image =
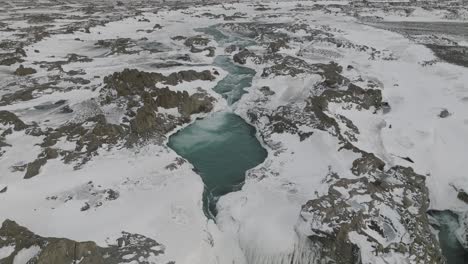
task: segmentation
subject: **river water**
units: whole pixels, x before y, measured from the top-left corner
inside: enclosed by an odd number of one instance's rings
[[[458,218],[457,214],[450,211],[431,211],[429,214],[435,218],[439,224],[437,228],[439,232],[438,235],[442,251],[447,260],[447,264],[464,264],[468,263],[468,251],[464,249],[460,242],[458,240],[456,235],[456,231],[459,227]]]
[[[266,157],[267,153],[255,136],[255,128],[248,124],[243,119],[232,112],[230,108],[222,112],[215,113],[204,119],[198,120],[170,137],[168,145],[180,155],[193,164],[205,183],[205,191],[203,197],[205,214],[213,219],[216,215],[216,203],[219,197],[240,188],[245,179],[245,172],[263,162]],[[235,65],[228,56],[217,56],[213,65],[223,68],[229,74],[217,84],[214,90],[223,96],[231,106],[241,98],[247,88],[251,86],[255,71],[251,69]]]

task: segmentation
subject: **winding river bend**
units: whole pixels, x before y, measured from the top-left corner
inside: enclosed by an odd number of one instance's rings
[[[245,179],[245,172],[263,162],[266,157],[267,153],[255,136],[255,128],[248,124],[244,120],[227,109],[226,111],[215,113],[204,119],[198,120],[170,137],[168,145],[180,155],[192,163],[204,181],[205,187],[203,198],[205,214],[213,219],[217,214],[216,203],[219,197],[240,188]],[[221,67],[229,74],[217,84],[214,90],[222,95],[231,105],[238,101],[245,92],[245,88],[250,87],[255,74],[255,70],[235,65],[228,56],[218,56],[215,60],[215,65]]]

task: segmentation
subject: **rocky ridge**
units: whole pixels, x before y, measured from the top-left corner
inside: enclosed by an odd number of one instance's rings
[[[254,38],[265,50],[255,52],[245,49],[241,50],[233,55],[233,60],[239,64],[256,65],[264,68],[260,78],[274,78],[284,76],[296,77],[315,74],[319,80],[312,87],[308,87],[308,94],[305,98],[273,108],[269,107],[270,98],[275,96],[276,91],[267,86],[257,87],[257,91],[253,92],[252,105],[244,111],[245,117],[259,129],[259,133],[264,142],[278,155],[288,151],[288,146],[273,140],[275,134],[296,134],[300,141],[306,140],[317,131],[325,131],[338,139],[341,147],[337,151],[350,151],[362,156],[352,162],[351,174],[344,177],[330,170],[321,182],[328,186],[328,192],[305,203],[302,207],[298,226],[299,233],[309,238],[309,249],[316,257],[309,263],[320,263],[320,259],[327,259],[333,263],[377,263],[389,261],[410,259],[416,263],[446,263],[426,213],[429,207],[428,190],[425,184],[425,176],[416,174],[410,167],[397,166],[388,168],[385,162],[373,154],[360,149],[354,145],[360,132],[358,127],[344,115],[334,114],[328,110],[329,104],[338,105],[343,109],[352,109],[379,114],[391,111],[391,107],[383,101],[381,91],[372,87],[363,88],[355,84],[343,75],[343,68],[333,61],[328,64],[307,62],[299,56],[283,55],[280,51],[272,52],[270,42],[275,38],[268,35],[278,30],[291,31],[302,26],[279,24],[260,25],[252,24],[224,25],[230,30],[249,38]],[[266,166],[250,170],[248,177],[255,181],[260,181],[266,177],[275,177],[278,172],[272,171]],[[365,53],[384,54],[377,50],[349,43],[339,48],[352,49]],[[322,32],[320,42],[328,41],[336,45],[333,35]],[[389,60],[387,56],[372,56],[368,59]],[[275,37],[286,40],[290,39],[285,32]],[[299,40],[290,40],[291,44]]]

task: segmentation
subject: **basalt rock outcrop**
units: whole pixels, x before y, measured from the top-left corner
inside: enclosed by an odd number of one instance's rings
[[[101,97],[86,101],[71,107],[64,102],[55,107],[62,107],[66,114],[73,116],[68,122],[56,128],[42,129],[24,124],[18,117],[12,113],[5,111],[0,111],[0,123],[7,125],[11,125],[12,129],[19,130],[27,129],[27,133],[44,136],[41,144],[42,150],[36,159],[15,169],[25,171],[24,178],[29,179],[40,174],[42,168],[50,159],[59,159],[66,163],[73,164],[75,169],[79,169],[102,149],[108,150],[118,146],[130,147],[149,140],[163,141],[166,134],[184,123],[189,122],[191,114],[206,113],[212,110],[214,99],[201,89],[192,94],[185,91],[173,91],[167,87],[157,88],[155,84],[171,85],[198,80],[213,81],[215,78],[210,71],[199,72],[191,70],[177,72],[167,75],[129,70],[120,71],[104,78],[105,86],[101,91]],[[119,122],[110,122],[101,108],[111,105],[125,111]],[[61,139],[75,145],[74,149],[63,150],[56,146]],[[162,109],[176,109],[170,113],[160,110]],[[7,142],[2,139],[2,146],[8,146]],[[73,56],[79,60],[79,56]]]
[[[33,74],[37,72],[35,69],[27,67],[25,67],[22,65],[20,65],[15,71],[15,75],[20,76],[24,76]]]
[[[64,238],[44,237],[35,234],[26,228],[19,225],[15,222],[10,220],[5,220],[0,229],[0,249],[5,248],[11,248],[10,253],[0,260],[1,264],[11,264],[15,263],[15,257],[22,252],[29,251],[31,257],[25,261],[31,264],[72,263],[95,264],[102,264],[127,263],[134,261],[145,264],[156,263],[156,257],[164,252],[165,247],[152,239],[142,235],[125,232],[112,244],[107,247],[101,247],[92,241],[80,242]]]
[[[302,207],[301,218],[309,228],[310,232],[308,236],[315,246],[320,256],[338,264],[355,263],[375,263],[379,261],[391,261],[386,258],[390,255],[396,256],[402,261],[408,258],[412,259],[415,263],[446,263],[435,236],[432,232],[426,212],[429,206],[428,193],[424,176],[418,175],[412,169],[396,166],[385,171],[371,172],[366,176],[354,179],[341,178],[337,175],[332,173],[325,178],[330,185],[328,192],[325,196],[309,201]],[[364,247],[373,251],[362,254],[360,249]]]
[[[5,110],[1,110],[3,111],[0,111],[0,124],[4,125],[5,126],[12,126],[15,131],[19,131],[27,128],[28,126],[15,114],[11,112]]]
[[[310,64],[300,58],[279,54],[268,54],[260,56],[244,49],[235,55],[236,62],[243,64],[248,59],[257,64],[274,64],[263,69],[262,77],[287,76],[295,77],[300,74],[312,74],[322,77],[309,90],[309,95],[273,109],[266,106],[276,91],[261,87],[254,97],[255,104],[246,111],[246,115],[257,128],[265,142],[274,150],[276,155],[288,148],[281,143],[272,141],[272,135],[285,133],[297,135],[302,142],[319,130],[326,132],[337,138],[341,147],[336,151],[352,151],[360,156],[351,163],[350,173],[346,177],[330,171],[323,181],[328,187],[328,192],[303,204],[298,225],[308,239],[310,250],[316,254],[316,264],[325,259],[331,263],[375,263],[379,261],[393,263],[395,257],[401,262],[409,258],[418,263],[446,263],[437,240],[432,232],[426,212],[429,205],[428,191],[425,185],[425,177],[417,174],[410,168],[398,166],[387,168],[386,163],[374,154],[358,148],[355,143],[360,132],[357,126],[345,116],[331,112],[329,108],[330,104],[338,105],[344,109],[352,109],[377,114],[383,113],[386,104],[379,89],[363,88],[353,83],[342,75],[343,69],[337,63],[321,64]],[[251,172],[252,177],[265,177],[265,171]]]

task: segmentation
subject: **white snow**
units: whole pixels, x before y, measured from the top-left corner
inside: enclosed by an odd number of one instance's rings
[[[37,255],[40,251],[41,250],[40,247],[36,246],[31,246],[31,247],[24,249],[23,249],[17,253],[15,257],[14,256],[13,264],[27,264],[30,259]]]
[[[8,257],[13,253],[15,249],[15,245],[10,245],[8,246],[7,246],[0,248],[0,259],[2,259]]]
[[[246,264],[269,263],[290,263],[293,255],[301,254],[302,258],[294,263],[307,263],[305,259],[312,259],[313,252],[309,252],[303,230],[297,224],[301,205],[327,192],[328,186],[322,181],[331,170],[343,177],[356,177],[349,171],[358,154],[340,149],[338,139],[323,131],[314,131],[313,135],[301,142],[296,135],[274,133],[269,142],[262,142],[268,149],[269,156],[265,162],[247,173],[246,183],[241,190],[221,197],[218,204],[219,213],[215,223],[204,216],[202,209],[203,182],[188,162],[172,171],[166,168],[179,156],[170,149],[152,144],[136,150],[121,149],[103,150],[78,171],[58,160],[49,160],[36,177],[26,180],[22,179],[24,172],[13,171],[11,166],[28,164],[40,154],[42,137],[32,137],[19,131],[7,136],[5,142],[11,145],[0,159],[0,187],[8,186],[8,191],[1,194],[0,213],[0,222],[9,218],[43,236],[64,237],[81,241],[93,240],[103,247],[119,236],[121,231],[143,234],[166,246],[166,253],[157,260],[184,264],[227,263]],[[333,25],[329,31],[341,39],[357,44],[369,46],[393,56],[398,60],[369,59],[369,53],[318,45],[304,53],[304,59],[310,62],[326,62],[337,58],[347,77],[356,83],[360,76],[366,80],[378,80],[385,101],[389,102],[392,110],[387,114],[343,108],[341,104],[329,104],[329,115],[344,115],[359,128],[356,146],[383,159],[389,167],[395,165],[411,166],[419,173],[425,175],[430,192],[431,209],[467,210],[467,205],[458,199],[452,185],[468,191],[468,151],[468,69],[442,62],[425,67],[420,64],[436,58],[430,50],[407,39],[402,35],[361,24],[355,18],[324,13],[320,11],[300,12],[293,18],[289,13],[299,4],[310,5],[306,2],[264,3],[276,9],[282,17],[268,17],[245,3],[207,6],[190,10],[197,14],[208,12],[231,15],[237,12],[246,12],[248,17],[237,21],[251,21],[252,17],[261,22],[302,22],[317,28]],[[182,10],[161,9],[158,13],[142,13],[150,22],[139,23],[135,17],[92,28],[90,34],[80,33],[56,35],[27,47],[26,66],[31,66],[33,61],[53,61],[70,53],[75,53],[93,58],[93,62],[73,63],[64,66],[64,71],[86,69],[86,77],[96,89],[66,91],[71,83],[60,83],[58,91],[49,89],[32,100],[0,107],[16,113],[27,123],[38,122],[41,127],[56,127],[64,122],[82,120],[95,110],[90,100],[99,94],[104,76],[128,68],[166,73],[185,69],[212,70],[213,59],[201,53],[192,55],[191,65],[168,69],[154,69],[151,64],[188,51],[182,43],[170,39],[178,35],[190,36],[200,34],[192,30],[225,21],[188,15]],[[305,97],[312,93],[311,87],[322,79],[319,75],[305,74],[294,77],[261,78],[262,67],[248,63],[257,73],[251,90],[235,106],[234,112],[247,119],[247,111],[257,105],[258,87],[268,86],[276,93],[264,106],[270,110],[288,104],[303,105]],[[173,49],[159,53],[143,52],[137,55],[116,54],[104,57],[105,50],[94,47],[96,40],[118,38],[146,38]],[[120,198],[83,212],[79,209],[89,200],[85,192],[78,192],[89,182],[120,192]],[[79,115],[70,120],[51,111],[31,114],[34,106],[66,99]],[[200,86],[217,99],[214,112],[227,109],[226,101],[211,90],[216,82],[195,81],[180,84],[169,89],[194,93]],[[440,20],[446,15],[417,8],[407,21]],[[39,251],[33,247],[19,251],[14,264],[25,263]],[[111,122],[118,123],[122,114],[121,109],[110,107],[103,112]],[[349,238],[362,248],[369,246],[363,235],[353,233]],[[390,15],[375,11],[373,15],[382,16],[387,20],[403,20],[400,14]],[[363,254],[362,263],[384,263],[382,259]],[[150,29],[157,22],[164,29],[147,35],[137,29]],[[72,151],[74,145],[61,138],[56,147]],[[14,252],[14,246],[0,248],[0,259]],[[72,193],[77,197],[69,201],[46,199],[52,196],[62,197]],[[210,134],[186,144],[190,146],[203,140],[219,140]],[[392,263],[406,263],[403,256],[391,254]],[[452,114],[443,120],[437,116],[445,107]],[[359,205],[370,200],[369,196],[363,195],[353,201]],[[160,109],[160,113],[178,115],[177,109]],[[346,1],[318,1],[317,4],[346,4]],[[14,68],[2,67],[0,77],[6,76]],[[37,78],[46,76],[51,73],[38,68]],[[293,56],[298,47],[280,51]],[[217,68],[220,80],[228,73]],[[337,189],[345,198],[349,195],[345,189]],[[410,157],[415,163],[406,162],[400,157]],[[346,65],[354,65],[354,70],[346,71]],[[404,234],[396,234],[395,239],[402,239]],[[312,131],[307,127],[300,127],[301,131]],[[217,55],[224,51],[217,47]],[[340,122],[341,129],[348,129]],[[18,23],[13,27],[26,26]]]

